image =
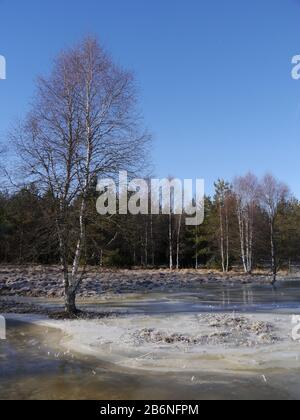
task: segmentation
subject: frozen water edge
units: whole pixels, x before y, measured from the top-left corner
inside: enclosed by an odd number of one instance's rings
[[[92,356],[107,362],[126,368],[166,372],[208,372],[249,374],[254,373],[264,375],[268,372],[276,372],[280,370],[299,369],[300,343],[293,341],[291,336],[292,330],[291,315],[279,314],[243,314],[185,314],[163,315],[131,315],[97,320],[55,321],[32,315],[7,315],[7,318],[32,323],[37,325],[59,329],[65,334],[59,344],[66,350]]]

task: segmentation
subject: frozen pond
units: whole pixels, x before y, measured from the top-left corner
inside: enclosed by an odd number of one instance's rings
[[[281,372],[267,372],[270,383],[266,384],[260,374],[249,377],[243,374],[237,375],[224,375],[212,373],[195,374],[191,372],[162,374],[121,369],[93,358],[60,353],[54,344],[59,340],[60,333],[54,330],[47,330],[14,322],[9,324],[8,333],[8,341],[0,343],[1,354],[0,399],[7,399],[151,399],[266,399],[295,398],[300,397],[299,384],[300,371],[287,371],[283,376]]]
[[[104,310],[116,310],[127,311],[131,313],[144,313],[148,314],[161,313],[185,313],[214,312],[218,311],[223,312],[268,312],[272,311],[289,313],[294,314],[300,311],[300,280],[286,280],[277,282],[276,289],[270,285],[260,285],[254,284],[242,285],[228,284],[230,285],[210,284],[203,284],[199,289],[182,292],[177,292],[147,293],[136,295],[130,295],[115,297],[106,300],[96,301],[92,304],[84,304],[83,306],[91,309]]]
[[[184,292],[113,296],[80,303],[84,308],[123,313],[119,322],[117,318],[102,323],[98,327],[98,336],[93,337],[93,324],[81,325],[84,334],[82,345],[91,341],[93,349],[100,333],[102,340],[95,352],[85,354],[74,347],[68,350],[62,332],[47,326],[35,326],[14,321],[8,321],[8,336],[6,341],[0,341],[0,399],[149,399],[300,399],[300,344],[289,341],[269,347],[233,351],[230,346],[205,348],[200,352],[175,345],[169,350],[160,344],[155,347],[158,369],[151,369],[151,365],[140,364],[138,370],[134,363],[114,363],[114,357],[99,357],[106,350],[105,331],[110,331],[111,341],[118,341],[118,335],[129,332],[153,326],[170,331],[187,332],[205,329],[202,318],[211,314],[238,313],[249,317],[260,316],[262,320],[274,319],[280,323],[281,333],[290,327],[290,315],[300,313],[300,282],[296,281],[279,282],[275,290],[270,286],[244,285],[203,285],[200,290],[192,290]],[[124,357],[124,349],[120,347],[110,347],[110,352]],[[55,304],[35,298],[34,302],[48,306],[60,306],[60,301]],[[73,323],[68,324],[68,334],[80,330],[79,322],[78,327]],[[173,359],[177,361],[184,361],[184,369],[175,370],[177,365],[171,363]],[[129,341],[125,351],[132,352]],[[171,361],[169,372],[166,360]],[[135,354],[135,361],[140,358]]]

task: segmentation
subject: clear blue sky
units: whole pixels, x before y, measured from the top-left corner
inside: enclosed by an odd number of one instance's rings
[[[88,0],[83,1],[59,0],[0,0],[0,53],[7,58],[7,81],[0,81],[0,130],[3,135],[14,119],[24,116],[34,90],[34,83],[36,75],[49,72],[54,56],[62,49],[75,43],[87,34],[96,34],[119,63],[135,71],[140,89],[141,103],[147,125],[154,135],[155,141],[154,161],[157,176],[204,177],[210,194],[213,182],[218,176],[228,179],[251,170],[260,175],[269,170],[290,185],[294,193],[300,198],[299,167],[300,143],[300,83],[291,78],[291,57],[300,53],[300,0]]]

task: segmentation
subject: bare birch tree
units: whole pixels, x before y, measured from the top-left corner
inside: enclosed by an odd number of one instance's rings
[[[260,186],[260,201],[262,207],[266,213],[268,219],[270,234],[270,251],[271,255],[272,281],[272,285],[276,285],[277,277],[278,266],[277,251],[275,233],[276,222],[281,204],[284,204],[287,199],[289,194],[289,190],[287,186],[283,183],[274,178],[271,174],[267,174],[263,179]]]
[[[95,39],[87,39],[76,47],[61,54],[56,61],[52,74],[48,79],[40,78],[38,82],[36,100],[20,132],[14,134],[24,166],[30,178],[36,182],[39,187],[51,192],[64,283],[66,313],[76,314],[76,295],[85,273],[84,267],[80,269],[81,262],[84,258],[84,250],[86,238],[86,217],[88,196],[97,177],[112,175],[120,170],[137,171],[143,164],[144,148],[148,136],[140,130],[140,118],[136,110],[136,93],[132,74],[116,66],[109,55],[101,48]],[[78,206],[78,226],[70,225],[70,210],[75,202]]]
[[[251,274],[253,266],[253,254],[254,232],[255,215],[259,204],[258,202],[259,196],[259,184],[256,176],[250,173],[249,173],[244,177],[237,177],[234,181],[233,186],[236,202],[236,210],[238,222],[242,264],[243,262],[243,267],[246,274]]]

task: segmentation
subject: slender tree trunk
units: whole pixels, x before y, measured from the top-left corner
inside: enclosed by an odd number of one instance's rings
[[[83,244],[85,240],[85,220],[84,222],[86,207],[86,199],[87,198],[83,197],[80,212],[79,219],[80,231],[78,240],[76,248],[75,256],[73,261],[72,274],[72,280],[75,279],[78,272],[80,261],[82,250]]]
[[[251,274],[252,270],[252,255],[253,249],[252,251],[253,245],[253,228],[251,225],[251,221],[249,220],[248,215],[241,218],[239,222],[240,230],[240,236],[241,256],[245,274]]]
[[[177,270],[179,270],[180,262],[179,263],[180,251],[180,239],[181,229],[182,219],[182,215],[180,215],[178,223],[177,235],[177,239],[176,256],[176,266]]]
[[[143,256],[144,258],[143,251],[144,246],[143,239],[143,234],[141,234],[140,239],[140,246],[141,244],[140,251],[140,266],[143,267],[144,265],[144,260]]]
[[[244,272],[247,273],[247,268],[245,250],[245,237],[244,220],[241,208],[239,208],[237,212],[238,214],[238,218],[239,230],[240,240],[241,256]]]
[[[148,219],[147,219],[145,231],[145,266],[148,267]]]
[[[251,216],[249,224],[249,243],[248,268],[248,274],[252,275],[253,263],[253,247],[254,229],[254,218],[252,213]]]
[[[277,280],[277,264],[276,251],[274,233],[274,221],[273,219],[270,223],[271,244],[271,256],[272,274],[273,278],[272,281],[272,285],[276,285],[275,284]]]
[[[229,268],[229,223],[228,210],[226,207],[225,213],[226,211],[225,215],[226,233],[226,271],[228,274]]]
[[[66,217],[62,215],[62,209],[60,208],[59,212],[61,212],[60,216],[56,218],[56,227],[59,243],[60,253],[60,257],[61,269],[64,281],[64,286],[65,312],[69,314],[75,314],[76,312],[75,298],[76,296],[71,293],[71,286],[67,255],[66,250],[66,240],[64,231],[65,229],[64,221]]]
[[[150,218],[150,226],[151,244],[151,264],[153,268],[155,265],[155,251],[154,244],[153,227],[153,216],[151,213]]]
[[[173,270],[173,254],[172,237],[172,213],[170,213],[169,218],[169,266],[170,270]]]
[[[251,217],[248,212],[245,222],[246,228],[245,226],[246,232],[246,268],[246,272],[247,274],[251,274],[252,270],[252,256],[253,236],[253,226],[252,222]]]
[[[195,266],[195,267],[197,271],[199,267],[198,254],[198,226],[196,226],[196,248],[195,252],[196,250]]]
[[[246,272],[248,275],[249,265],[249,226],[248,215],[246,215],[245,220],[245,243],[246,261]]]
[[[221,256],[222,268],[224,274],[225,272],[225,264],[224,247],[224,233],[223,222],[222,207],[220,203],[219,215],[220,219],[220,246]]]

